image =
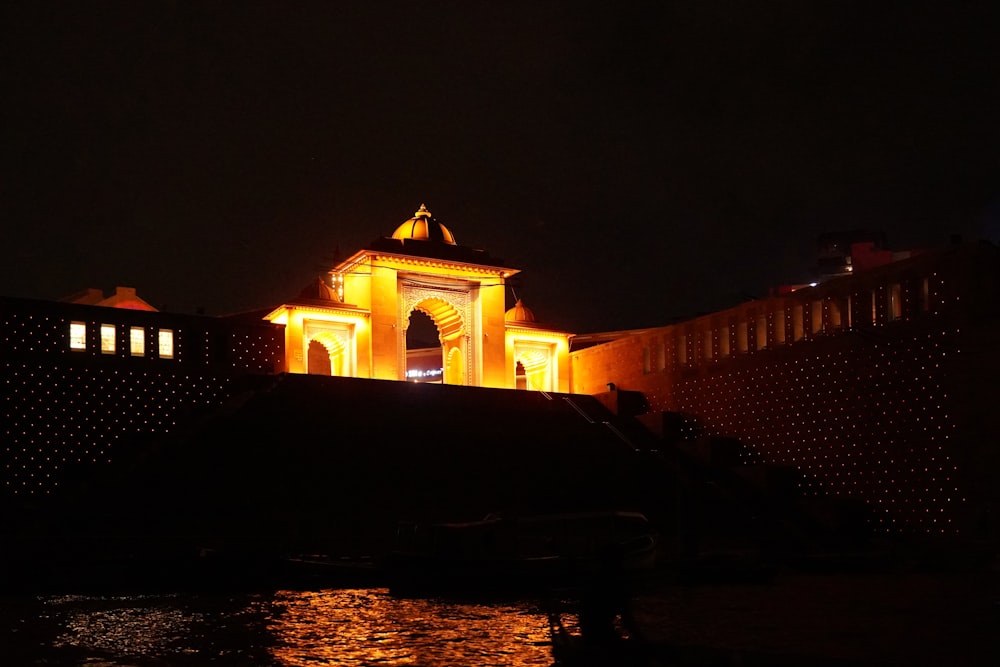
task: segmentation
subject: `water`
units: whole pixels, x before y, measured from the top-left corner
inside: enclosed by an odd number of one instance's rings
[[[552,665],[547,616],[535,603],[469,604],[440,600],[395,598],[384,589],[297,591],[239,595],[61,596],[4,599],[0,613],[0,663],[7,667],[43,665],[47,667],[183,667],[200,665],[289,667],[330,665],[347,666],[467,667],[471,665],[517,667]]]

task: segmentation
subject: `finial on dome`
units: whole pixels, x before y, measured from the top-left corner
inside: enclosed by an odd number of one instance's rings
[[[392,238],[404,241],[408,240],[431,241],[439,242],[451,245],[456,245],[454,237],[449,229],[435,220],[424,204],[421,204],[419,210],[415,212],[413,217],[400,225],[392,234]]]
[[[524,305],[522,300],[518,298],[514,307],[505,312],[505,321],[510,322],[535,323],[535,318],[533,311]]]

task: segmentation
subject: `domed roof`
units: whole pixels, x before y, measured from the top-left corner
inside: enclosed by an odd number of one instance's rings
[[[419,209],[412,218],[399,225],[392,235],[393,239],[404,240],[438,241],[450,245],[457,245],[454,237],[449,229],[435,220],[422,203]]]
[[[505,321],[508,322],[535,323],[535,317],[532,311],[524,305],[521,299],[518,299],[514,307],[505,312]]]

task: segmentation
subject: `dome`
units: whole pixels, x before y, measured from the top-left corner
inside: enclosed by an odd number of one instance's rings
[[[443,225],[437,222],[422,203],[419,210],[415,212],[414,217],[399,225],[392,235],[393,239],[404,240],[438,241],[450,245],[456,245],[453,234]]]
[[[514,307],[505,312],[505,321],[508,322],[535,323],[535,317],[532,311],[523,304],[522,300],[518,299]]]

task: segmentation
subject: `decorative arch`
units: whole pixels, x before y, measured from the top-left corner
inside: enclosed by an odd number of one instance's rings
[[[531,390],[550,391],[555,390],[555,350],[552,344],[517,342],[515,346],[515,386],[518,386],[517,370],[519,365],[523,369],[524,383],[524,388]]]
[[[478,325],[473,312],[473,286],[446,282],[436,285],[425,280],[411,282],[404,279],[400,281],[399,341],[398,346],[400,368],[406,369],[406,331],[409,326],[409,316],[415,309],[428,315],[437,327],[442,348],[442,359],[444,370],[444,382],[448,384],[475,384],[475,351],[472,344]]]
[[[331,376],[349,376],[353,374],[353,368],[350,343],[350,331],[341,327],[329,328],[311,322],[306,328],[304,346],[305,350],[309,350],[313,342],[320,344],[326,351],[329,357],[330,372]],[[307,365],[306,372],[311,374],[312,370]]]
[[[464,333],[464,322],[461,314],[453,304],[437,297],[433,297],[422,300],[416,304],[405,313],[407,323],[413,310],[419,311],[429,316],[438,329],[440,339],[442,343],[454,340]]]

